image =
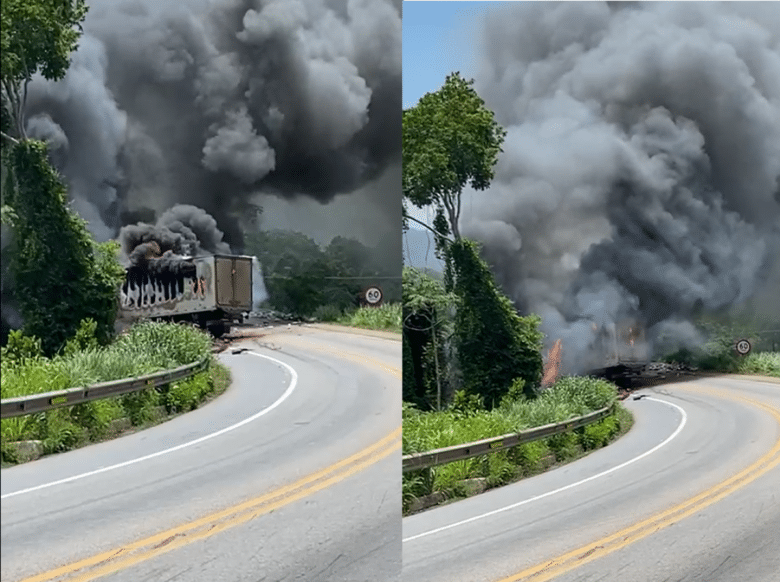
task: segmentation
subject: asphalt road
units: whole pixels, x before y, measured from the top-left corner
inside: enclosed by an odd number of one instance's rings
[[[465,500],[403,519],[403,580],[434,582],[505,582],[523,580],[569,582],[619,581],[624,582],[779,582],[780,573],[780,384],[732,377],[718,377],[660,386],[635,393],[645,397],[625,401],[637,420],[631,431],[619,441],[578,461],[542,475]]]
[[[263,330],[263,337],[241,341],[240,345],[255,353],[225,351],[220,357],[232,370],[233,384],[224,395],[200,409],[141,432],[2,471],[2,518],[0,554],[3,582],[56,580],[169,581],[338,581],[399,580],[401,567],[400,409],[401,399],[401,341],[309,328],[285,326]]]

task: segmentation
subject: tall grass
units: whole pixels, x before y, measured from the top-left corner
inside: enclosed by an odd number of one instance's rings
[[[737,366],[736,371],[743,374],[753,374],[780,377],[780,352],[761,352],[759,353],[752,353],[742,359]]]
[[[348,313],[341,317],[337,322],[351,326],[369,329],[394,331],[400,333],[401,331],[401,303],[395,303],[393,304],[384,304],[378,307],[362,307],[352,313]]]
[[[591,378],[565,377],[532,401],[521,397],[512,400],[507,399],[498,407],[490,411],[480,410],[465,413],[453,409],[435,412],[422,412],[406,402],[403,409],[403,454],[426,451],[521,431],[529,428],[563,421],[613,404],[617,396],[616,388],[611,383]],[[536,473],[550,464],[574,458],[586,451],[604,446],[630,425],[631,419],[627,411],[621,409],[618,414],[583,428],[543,440],[521,445],[510,450],[447,464],[425,470],[405,474],[403,480],[404,507],[408,508],[414,498],[437,491],[443,491],[455,496],[465,494],[463,480],[477,477],[485,478],[488,487],[502,485],[516,478]]]
[[[4,358],[2,362],[2,399],[93,384],[98,382],[128,378],[196,362],[210,356],[211,340],[204,332],[190,326],[177,324],[148,322],[136,325],[106,348],[91,347],[85,350],[65,353],[50,359],[40,357]],[[162,416],[194,409],[212,395],[223,391],[229,382],[229,372],[221,364],[211,361],[208,370],[169,385],[53,410],[38,414],[0,420],[0,433],[2,437],[2,461],[7,464],[17,462],[13,448],[9,443],[22,440],[40,440],[45,454],[67,450],[109,437],[113,421],[128,417],[132,425],[140,426],[159,421]]]
[[[88,385],[100,382],[129,378],[196,362],[210,353],[211,341],[208,335],[191,326],[180,324],[144,322],[133,327],[105,349],[95,347],[72,353],[58,355],[50,359],[40,357],[23,359],[3,358],[2,363],[2,378],[0,382],[0,393],[3,399]]]

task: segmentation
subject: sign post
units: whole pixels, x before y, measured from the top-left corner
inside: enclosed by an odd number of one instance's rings
[[[380,306],[382,302],[383,296],[381,289],[379,286],[374,285],[366,289],[364,294],[364,298],[367,304],[372,307],[376,307]]]

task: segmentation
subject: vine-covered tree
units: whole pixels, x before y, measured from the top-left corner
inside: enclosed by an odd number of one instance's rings
[[[11,167],[16,179],[16,187],[10,201],[17,214],[14,224],[15,233],[12,266],[16,296],[24,321],[24,333],[41,338],[44,354],[51,355],[61,348],[77,331],[82,320],[90,317],[97,323],[96,336],[104,344],[112,336],[117,307],[117,287],[125,273],[116,259],[119,247],[117,242],[97,244],[87,230],[85,221],[78,217],[67,205],[66,189],[59,176],[48,162],[45,143],[33,140],[24,140],[12,147]]]
[[[95,322],[97,338],[105,343],[111,337],[117,308],[116,291],[124,273],[117,260],[118,246],[115,242],[96,244],[82,220],[68,207],[67,190],[61,178],[49,163],[45,143],[27,138],[25,130],[25,108],[28,85],[36,73],[55,81],[65,76],[70,63],[70,55],[77,46],[87,9],[84,0],[5,0],[0,9],[0,86],[2,147],[2,218],[4,224],[13,226],[13,242],[9,252],[15,295],[24,321],[23,332],[40,338],[44,355],[53,355],[79,330],[80,321],[90,318]]]
[[[455,339],[465,392],[482,396],[487,407],[498,405],[515,379],[522,378],[525,382],[525,393],[532,397],[540,383],[543,364],[541,354],[543,336],[538,328],[540,320],[536,315],[521,317],[516,311],[512,303],[499,289],[487,264],[480,258],[477,245],[472,241],[463,239],[453,243],[449,248],[455,273],[454,291],[459,301],[455,324]]]
[[[440,90],[424,95],[415,106],[403,112],[403,163],[402,184],[404,198],[417,207],[435,206],[439,228],[443,228],[440,217],[446,217],[449,228],[456,240],[460,238],[459,223],[461,211],[461,196],[463,188],[468,185],[477,190],[485,190],[493,178],[493,172],[506,132],[495,120],[493,112],[488,109],[473,87],[473,80],[466,80],[457,72],[449,74]],[[450,233],[438,231],[445,235]]]

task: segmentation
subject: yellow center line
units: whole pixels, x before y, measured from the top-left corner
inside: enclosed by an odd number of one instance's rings
[[[400,426],[377,442],[352,455],[286,486],[234,506],[145,538],[67,565],[23,579],[18,582],[50,582],[58,578],[72,582],[86,582],[129,567],[180,547],[211,536],[284,506],[339,482],[381,460],[401,448],[402,427]],[[400,378],[400,370],[377,360],[338,350],[332,350],[309,346],[319,350],[332,353],[342,358],[370,364],[380,368]]]
[[[400,449],[401,426],[379,441],[351,456],[284,487],[232,507],[112,550],[25,579],[20,582],[43,582],[75,574],[80,574],[70,580],[85,582],[143,561],[170,550],[210,536],[286,505],[336,483],[364,469]],[[98,566],[102,567],[83,573],[79,571]]]
[[[745,469],[735,475],[676,506],[601,539],[502,579],[498,582],[517,582],[528,579],[534,582],[544,582],[627,546],[647,536],[676,523],[704,509],[757,479],[780,464],[780,438],[771,450]],[[780,425],[780,410],[760,402],[721,391],[717,391],[687,387],[686,390],[716,394],[722,397],[747,403],[767,411]]]
[[[334,355],[342,359],[350,360],[360,364],[367,364],[381,369],[400,379],[402,378],[402,374],[401,369],[376,359],[344,350],[325,348],[308,341],[302,339],[302,336],[279,335],[279,339],[281,343],[288,343],[301,345],[314,350]]]

